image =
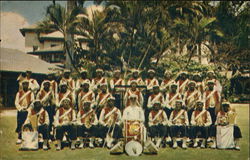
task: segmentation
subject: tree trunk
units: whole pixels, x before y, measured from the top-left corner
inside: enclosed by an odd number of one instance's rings
[[[68,48],[66,51],[66,62],[65,67],[68,69],[72,69],[73,65],[72,67],[71,60],[75,59],[74,58],[73,54],[74,52],[74,35],[68,32],[67,32],[65,36],[66,43],[69,45],[67,46]],[[67,13],[70,13],[74,8],[75,6],[76,8],[76,1],[74,0],[67,0]]]
[[[198,43],[197,46],[197,50],[199,62],[201,65],[202,61],[202,57],[201,48],[201,43]]]

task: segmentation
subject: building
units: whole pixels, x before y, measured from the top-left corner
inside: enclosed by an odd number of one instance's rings
[[[37,32],[37,27],[36,25],[32,25],[32,26],[25,28],[20,29],[21,34],[25,37],[25,52],[28,54],[34,55],[47,62],[50,63],[61,65],[65,64],[66,56],[64,50],[64,37],[62,33],[58,31],[50,32]],[[84,47],[82,48],[87,49],[87,46],[85,42],[81,41],[82,37],[80,36],[75,36],[75,40],[77,41],[79,46]]]
[[[19,75],[27,70],[31,70],[33,72],[31,76],[36,79],[40,85],[41,83],[44,79],[46,74],[52,70],[60,70],[61,68],[54,64],[51,64],[20,51],[15,49],[1,48],[0,49],[0,100],[4,107],[13,107],[14,105],[15,95],[18,90],[18,85],[17,78]]]

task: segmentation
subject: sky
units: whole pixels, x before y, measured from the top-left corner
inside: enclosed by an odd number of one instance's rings
[[[1,37],[0,47],[18,49],[24,51],[25,49],[24,42],[24,38],[21,34],[19,30],[21,28],[26,27],[35,23],[42,20],[45,16],[46,11],[46,7],[54,3],[53,2],[52,0],[50,1],[0,1],[0,39]],[[65,1],[56,1],[56,3],[58,3],[65,7],[67,2]],[[89,6],[93,4],[93,2],[91,1],[87,1],[84,6]]]

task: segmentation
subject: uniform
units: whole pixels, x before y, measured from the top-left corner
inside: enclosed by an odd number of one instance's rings
[[[142,107],[144,102],[144,99],[142,94],[140,90],[138,89],[134,90],[134,91],[130,89],[129,88],[125,94],[124,99],[125,107],[128,107],[131,103],[129,97],[129,96],[134,95],[138,96],[137,97],[137,100],[138,106]]]

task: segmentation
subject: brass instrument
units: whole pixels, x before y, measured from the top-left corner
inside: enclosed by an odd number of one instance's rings
[[[94,120],[94,118],[95,118],[93,113],[90,113],[89,115],[85,117],[85,122],[84,120],[85,123],[84,124],[86,128],[90,128],[91,127]]]

